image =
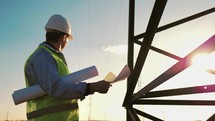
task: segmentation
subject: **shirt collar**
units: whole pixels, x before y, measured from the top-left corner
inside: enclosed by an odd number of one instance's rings
[[[44,42],[42,44],[41,42],[39,46],[43,46],[47,47],[52,50],[56,52],[56,53],[60,53],[60,51],[52,45],[50,43]]]

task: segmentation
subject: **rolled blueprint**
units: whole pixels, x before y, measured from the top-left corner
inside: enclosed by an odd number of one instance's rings
[[[18,90],[13,92],[12,97],[15,104],[16,105],[17,105],[26,101],[29,101],[36,98],[46,95],[46,94],[43,90],[39,85],[35,85],[33,86],[32,86]],[[86,68],[75,72],[67,75],[61,78],[64,83],[76,83],[89,79],[93,77],[98,76],[98,72],[95,66],[91,66],[91,67]]]
[[[77,71],[68,75],[62,77],[62,81],[64,81],[64,83],[76,83],[89,79],[93,77],[98,76],[98,72],[95,66],[91,66],[91,67],[86,68],[79,71]]]
[[[36,85],[32,86],[18,90],[13,92],[12,96],[13,98],[13,102],[14,100],[15,105],[17,105],[26,101],[28,101],[36,98],[39,97],[46,95],[46,94],[43,90],[39,85]]]

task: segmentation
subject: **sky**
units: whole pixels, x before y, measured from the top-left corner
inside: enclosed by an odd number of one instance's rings
[[[44,27],[50,16],[54,14],[60,14],[66,17],[71,22],[72,28],[72,33],[74,38],[63,51],[70,70],[72,72],[94,65],[96,66],[100,75],[86,82],[94,82],[103,79],[110,70],[117,75],[123,67],[127,64],[128,19],[128,0],[64,0],[60,1],[56,0],[43,0],[31,1],[23,0],[19,1],[5,0],[0,0],[0,54],[1,58],[0,63],[0,71],[1,75],[0,82],[0,120],[11,119],[9,120],[22,119],[26,119],[25,110],[25,103],[14,105],[11,95],[14,91],[25,87],[24,74],[24,67],[25,61],[32,52],[36,49],[39,44],[45,40],[45,34]],[[209,38],[215,34],[215,12],[208,15],[176,27],[157,33],[152,44],[154,46],[179,56],[183,57]],[[98,120],[123,121],[126,119],[125,110],[122,105],[126,91],[126,80],[113,85],[107,94],[96,94],[87,97],[82,101],[79,102],[80,106],[80,120],[86,120],[91,119]],[[208,118],[214,113],[215,107],[175,106],[137,106],[147,112],[155,115],[167,121],[176,121],[176,119],[185,121],[204,120]],[[215,0],[169,0],[167,4],[159,25],[161,26],[199,12],[215,7]],[[184,71],[158,87],[155,90],[183,87],[214,83],[214,76],[194,67],[190,67]],[[135,91],[143,87],[167,69],[177,61],[164,56],[152,51],[150,51],[138,82]],[[153,6],[154,0],[136,0],[135,27],[135,35],[142,33],[145,31]],[[203,94],[188,96],[173,97],[176,99],[212,99],[215,95],[214,93]],[[135,58],[137,55],[139,46],[135,45]],[[191,114],[185,117],[182,116],[186,114]],[[148,120],[140,118],[146,121]]]

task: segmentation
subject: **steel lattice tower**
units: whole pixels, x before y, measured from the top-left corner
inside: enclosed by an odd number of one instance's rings
[[[156,33],[176,26],[203,16],[211,13],[215,12],[215,7],[211,8],[207,10],[185,18],[179,20],[160,27],[158,26],[165,8],[167,0],[155,0],[154,6],[152,11],[148,25],[146,31],[143,33],[138,35],[134,35],[134,31],[135,29],[134,25],[135,17],[135,0],[129,0],[129,23],[128,28],[129,26],[128,39],[128,65],[131,70],[131,74],[127,80],[127,91],[124,100],[123,105],[126,109],[127,117],[126,116],[127,121],[140,121],[138,115],[142,116],[149,119],[157,121],[163,121],[163,120],[139,110],[134,108],[133,105],[144,105],[148,104],[153,105],[196,105],[208,105],[215,106],[215,100],[204,100],[206,101],[198,100],[151,100],[146,98],[153,97],[174,96],[176,95],[193,94],[211,92],[215,92],[215,85],[207,85],[207,90],[201,91],[195,89],[204,88],[204,86],[199,86],[193,87],[172,89],[168,90],[156,91],[150,91],[169,79],[187,68],[191,65],[189,61],[194,54],[201,51],[204,51],[209,53],[215,50],[215,35],[201,45],[183,58],[160,49],[152,46],[152,42]],[[141,89],[136,93],[134,93],[134,90],[142,70],[144,66],[145,61],[148,54],[149,50],[152,50],[159,53],[179,61],[171,67],[156,78],[147,85]],[[134,44],[141,46],[138,55],[136,62],[134,62]],[[208,119],[208,121],[215,121],[215,114]],[[209,73],[214,73],[213,71]],[[142,39],[142,41],[138,40]],[[174,72],[171,70],[175,70]]]

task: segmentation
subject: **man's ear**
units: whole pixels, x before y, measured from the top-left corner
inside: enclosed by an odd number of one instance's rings
[[[61,39],[64,41],[62,42],[66,41],[67,37],[66,33],[65,35],[64,33],[61,37]]]
[[[64,35],[64,39],[67,39],[67,35],[65,33]]]

